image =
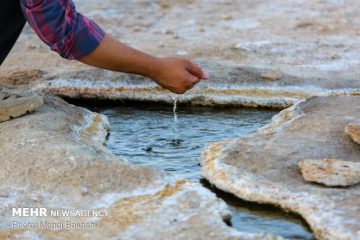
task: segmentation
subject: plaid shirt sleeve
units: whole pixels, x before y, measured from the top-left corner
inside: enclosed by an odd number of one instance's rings
[[[103,39],[105,34],[103,30],[94,22],[76,11],[74,4],[72,0],[20,0],[21,6],[25,16],[28,22],[42,40],[54,51],[58,52],[63,58],[70,59],[78,59],[94,51]]]

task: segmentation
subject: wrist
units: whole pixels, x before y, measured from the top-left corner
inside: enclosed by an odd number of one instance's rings
[[[151,56],[147,62],[143,69],[144,71],[140,74],[143,76],[149,78],[153,80],[158,76],[162,68],[162,58],[158,57]]]

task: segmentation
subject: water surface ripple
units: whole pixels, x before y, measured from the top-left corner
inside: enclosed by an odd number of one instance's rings
[[[258,128],[270,122],[271,117],[278,112],[251,109],[231,108],[188,107],[178,106],[176,114],[178,121],[174,130],[174,114],[172,106],[161,106],[134,104],[130,106],[108,107],[89,107],[93,110],[108,115],[111,126],[107,147],[116,155],[123,157],[135,164],[155,167],[195,181],[200,181],[200,169],[199,158],[204,147],[210,143],[226,139],[230,139],[255,133]],[[213,191],[228,204],[233,214],[231,225],[236,229],[247,232],[270,232],[291,239],[313,239],[313,235],[309,231],[301,218],[284,212],[276,208],[243,201],[231,195],[212,188],[206,181],[202,180],[202,184]]]

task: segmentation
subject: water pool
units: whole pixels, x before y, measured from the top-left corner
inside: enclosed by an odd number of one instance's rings
[[[285,212],[277,208],[243,201],[231,195],[213,188],[205,181],[200,179],[200,169],[199,158],[203,149],[207,144],[221,140],[228,139],[255,133],[256,129],[270,122],[272,116],[276,114],[276,111],[271,111],[236,108],[217,108],[178,106],[177,111],[178,120],[176,128],[172,106],[165,106],[153,104],[137,104],[121,105],[116,107],[112,106],[85,106],[92,110],[107,115],[111,124],[110,133],[107,143],[108,148],[116,155],[124,157],[132,163],[159,168],[185,178],[200,182],[214,192],[228,204],[232,212],[233,216],[230,224],[236,229],[247,232],[269,232],[290,239],[314,239],[303,220],[299,217]]]

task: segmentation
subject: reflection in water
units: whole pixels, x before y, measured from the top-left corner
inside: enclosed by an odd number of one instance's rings
[[[210,143],[222,140],[255,133],[256,129],[270,122],[271,117],[277,112],[261,110],[232,108],[181,107],[177,109],[178,124],[174,130],[174,110],[170,106],[136,105],[130,106],[91,108],[108,116],[111,126],[111,132],[107,143],[108,147],[114,154],[124,157],[134,164],[157,167],[195,181],[200,181],[200,169],[199,158],[204,147]],[[201,181],[204,185],[213,191],[229,205],[233,215],[231,224],[234,228],[246,232],[270,232],[291,239],[312,239],[312,235],[307,229],[300,218],[284,212],[276,208],[243,201],[231,195],[212,188],[205,181]]]

